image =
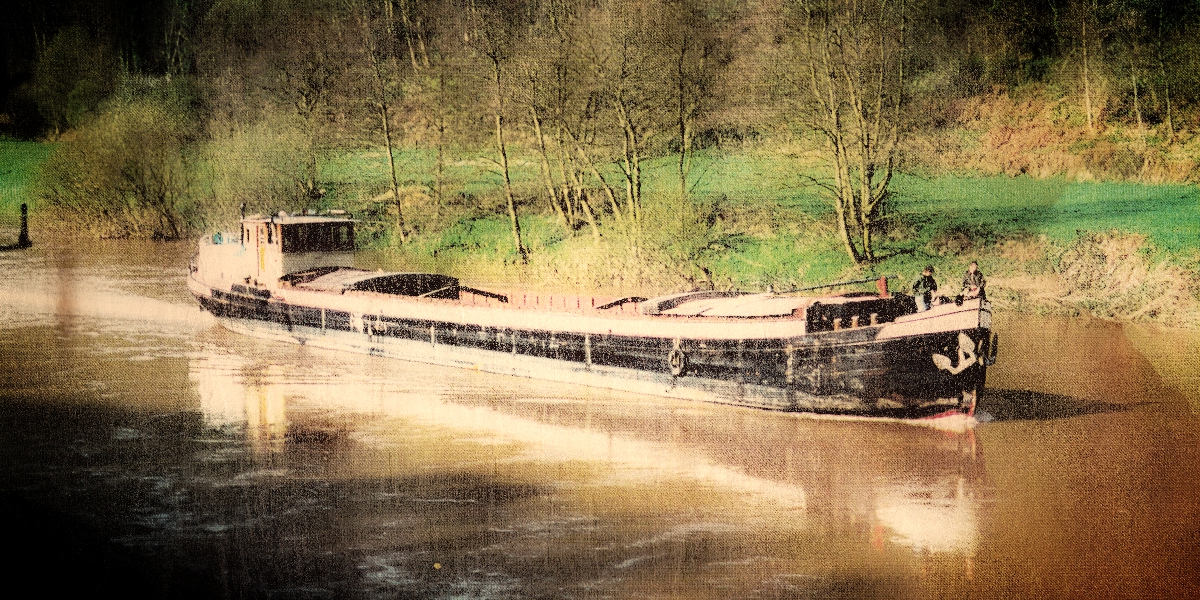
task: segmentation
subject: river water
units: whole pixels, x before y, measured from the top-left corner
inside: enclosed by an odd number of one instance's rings
[[[110,592],[129,597],[303,598],[657,598],[1194,597],[1200,594],[1199,335],[1096,322],[997,314],[1001,347],[975,429],[957,433],[898,423],[822,419],[597,390],[260,341],[227,332],[198,309],[183,287],[190,244],[95,243],[0,254],[0,500],[6,520],[9,571],[55,595]]]

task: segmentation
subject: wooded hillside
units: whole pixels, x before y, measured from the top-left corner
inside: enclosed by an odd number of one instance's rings
[[[239,213],[348,207],[361,219],[368,246],[421,248],[424,257],[503,239],[505,262],[522,263],[551,246],[571,246],[570,259],[637,282],[646,270],[669,272],[689,285],[712,285],[721,254],[763,231],[791,233],[800,245],[833,242],[851,266],[870,267],[933,235],[922,252],[940,254],[955,234],[986,242],[990,234],[934,231],[900,209],[921,199],[896,204],[897,177],[908,176],[902,190],[925,189],[911,179],[963,175],[1182,183],[1200,181],[1200,5],[1159,0],[954,1],[904,0],[180,0],[18,1],[5,14],[0,95],[0,134],[55,142],[55,150],[40,168],[35,202],[104,237],[174,238],[227,226]],[[579,269],[556,263],[544,269]]]

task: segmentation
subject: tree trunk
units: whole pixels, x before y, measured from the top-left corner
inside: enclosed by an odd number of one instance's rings
[[[1132,86],[1133,98],[1133,107],[1136,121],[1139,132],[1144,130],[1142,114],[1140,109],[1139,86],[1136,69],[1132,62],[1132,57],[1130,63],[1130,74]]]
[[[527,252],[522,241],[520,226],[517,214],[512,190],[505,144],[503,133],[502,115],[498,114],[495,116],[496,130],[496,141],[501,160],[501,164],[507,208],[510,219],[514,245],[523,264],[528,262]]]
[[[412,31],[408,15],[408,5],[406,0],[401,0],[401,16],[404,29],[404,35],[409,56],[414,72],[419,72],[420,68],[416,56],[412,40]],[[384,0],[388,7],[390,13],[391,10],[391,0]]]
[[[305,180],[303,184],[304,200],[305,205],[314,198],[317,189],[316,185],[318,162],[316,154],[316,148],[315,133],[310,136],[310,147],[306,157]]]
[[[579,210],[583,212],[592,232],[594,245],[599,246],[601,236],[597,221],[583,184],[581,172],[563,146],[561,138],[562,130],[560,125],[559,135],[560,159],[560,170],[564,183],[564,198],[569,198],[567,191],[568,173],[575,198],[579,205]],[[567,201],[572,215],[572,223],[574,223],[574,209]],[[567,166],[567,160],[571,162],[568,170]],[[613,194],[609,193],[610,199]]]
[[[598,246],[601,238],[596,219],[586,194],[583,190],[579,190],[579,200],[581,209],[583,212],[592,232],[594,245]]]
[[[440,218],[440,213],[443,203],[444,167],[445,125],[445,118],[444,113],[439,113],[438,118],[438,137],[435,168],[435,218]]]
[[[623,130],[623,170],[626,182],[626,204],[625,213],[628,217],[628,225],[635,238],[639,235],[641,214],[641,191],[640,160],[637,131],[625,106],[623,97],[619,92],[613,104],[617,111],[619,123]]]
[[[492,56],[495,90],[496,109],[495,120],[495,132],[497,148],[500,156],[504,190],[510,219],[514,245],[522,263],[528,264],[528,255],[522,241],[521,232],[512,189],[506,147],[503,132],[503,100],[501,80],[500,60],[497,54]]]
[[[548,194],[548,198],[559,222],[564,228],[569,229],[569,224],[563,209],[559,201],[549,162],[545,140],[541,127],[540,119],[535,108],[530,107],[531,118],[539,146],[541,161],[541,172]]]
[[[677,60],[677,75],[679,146],[678,174],[679,182],[679,222],[681,235],[685,232],[687,215],[689,204],[688,200],[687,179],[689,167],[691,144],[691,137],[686,98],[685,64],[687,44],[686,39],[681,39],[679,54]]]
[[[610,203],[613,211],[614,220],[620,223],[624,220],[621,208],[617,200],[615,192],[611,186],[600,174],[597,167],[583,148],[579,140],[568,127],[563,128],[571,139],[577,153],[580,158],[587,167],[593,176],[603,188]]]
[[[388,99],[387,77],[385,76],[377,42],[371,31],[365,7],[361,19],[363,48],[369,61],[375,81],[376,100],[374,104],[381,122],[387,158],[388,172],[390,178],[392,198],[396,211],[395,227],[401,244],[407,241],[406,225],[404,219],[402,201],[400,193],[394,154],[394,146],[390,122],[390,109]],[[391,0],[385,0],[386,12],[386,28],[390,33],[393,20]]]
[[[440,213],[444,200],[444,158],[447,104],[446,91],[446,67],[445,63],[439,63],[438,76],[438,95],[439,101],[437,109],[437,131],[438,135],[435,171],[435,195],[436,199],[435,218],[440,218]]]
[[[1146,136],[1146,132],[1140,106],[1139,84],[1136,67],[1131,54],[1130,61],[1130,73],[1133,95],[1133,105],[1139,137],[1139,148],[1142,155],[1142,162],[1139,172],[1139,180],[1144,180],[1149,161],[1147,151]]]
[[[850,220],[847,214],[847,206],[845,202],[839,201],[835,203],[835,207],[838,220],[838,230],[846,251],[856,265],[862,263],[862,257],[858,249],[854,243]]]
[[[402,199],[400,193],[394,155],[394,149],[389,120],[389,111],[387,102],[380,102],[378,106],[383,128],[384,139],[387,150],[387,158],[394,204],[396,211],[396,220],[395,224],[402,245],[407,241],[406,227],[403,215]]]
[[[1085,17],[1081,19],[1082,27],[1082,75],[1084,90],[1085,109],[1087,124],[1090,133],[1095,133],[1092,102],[1091,97],[1088,58],[1088,51],[1089,41],[1087,35],[1087,18]]]
[[[853,240],[861,229],[862,219],[859,213],[859,206],[853,184],[853,177],[849,163],[850,159],[849,151],[840,136],[836,140],[835,147],[837,167],[838,193],[837,203],[841,232],[851,258],[856,265],[864,262],[864,256]]]
[[[1165,68],[1165,62],[1162,57],[1160,48],[1159,55],[1160,76],[1162,76],[1164,84],[1164,91],[1166,110],[1166,116],[1165,123],[1167,127],[1167,142],[1169,143],[1174,140],[1175,129],[1173,123],[1173,110],[1170,91],[1170,85]]]
[[[576,202],[572,202],[572,183],[574,183],[575,196],[577,200],[581,194],[582,186],[580,182],[578,170],[565,147],[561,124],[556,129],[557,164],[559,172],[559,177],[562,183],[561,194],[569,228],[574,228],[577,219],[575,206]],[[567,162],[570,162],[570,177],[568,177],[567,168]]]

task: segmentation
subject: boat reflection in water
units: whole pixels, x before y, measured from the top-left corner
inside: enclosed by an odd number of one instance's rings
[[[977,547],[978,523],[976,497],[965,476],[952,480],[944,480],[925,487],[899,485],[886,491],[877,498],[875,515],[878,521],[879,533],[886,527],[894,533],[891,541],[909,546],[916,550],[932,552],[962,552],[972,557]]]
[[[268,450],[272,442],[284,441],[287,428],[286,405],[283,394],[284,386],[268,384],[270,367],[265,367],[262,374],[245,370],[242,362],[229,355],[209,355],[202,359],[192,359],[190,374],[196,386],[205,423],[210,427],[225,429],[243,428],[246,439],[257,450]]]
[[[291,447],[325,439],[340,457],[320,474],[334,481],[417,481],[417,489],[387,487],[379,498],[410,497],[407,503],[377,501],[357,516],[367,528],[404,522],[397,532],[377,534],[357,548],[359,569],[381,588],[432,591],[420,573],[425,562],[479,565],[505,581],[492,591],[533,592],[549,585],[631,592],[672,591],[691,596],[721,595],[705,588],[705,580],[746,580],[729,589],[821,589],[860,580],[866,585],[912,586],[913,575],[938,575],[940,591],[955,580],[969,586],[986,488],[982,456],[973,431],[951,432],[894,423],[824,419],[607,392],[583,387],[512,380],[494,375],[374,358],[351,361],[332,351],[288,347],[284,360],[251,358],[259,351],[278,351],[279,345],[264,345],[233,354],[214,349],[190,360],[206,425],[230,431],[245,427],[248,448],[284,476],[310,477],[303,467],[277,458]],[[446,515],[486,506],[486,519],[462,515],[449,525]],[[486,480],[494,492],[463,491],[462,481]],[[440,540],[412,541],[429,528],[439,528]],[[525,489],[518,499],[498,500],[508,489]],[[563,569],[571,569],[579,580],[564,581]],[[673,573],[672,588],[664,588],[664,575]]]

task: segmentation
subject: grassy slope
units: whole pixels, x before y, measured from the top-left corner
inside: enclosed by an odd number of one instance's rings
[[[943,176],[927,178],[899,174],[894,181],[888,234],[880,237],[881,262],[871,270],[852,266],[834,233],[831,206],[801,173],[813,173],[811,158],[763,149],[724,153],[702,153],[695,158],[690,184],[694,211],[713,223],[692,262],[709,268],[716,286],[752,289],[809,285],[874,273],[899,275],[902,286],[928,262],[935,265],[944,287],[952,287],[966,262],[976,258],[993,281],[1004,287],[1006,279],[1052,274],[1063,251],[1087,232],[1121,231],[1145,236],[1139,253],[1149,262],[1169,261],[1194,277],[1200,270],[1200,192],[1191,185],[1068,181],[1061,178]],[[412,243],[397,249],[386,236],[374,240],[364,258],[368,266],[438,270],[476,281],[515,281],[547,288],[665,291],[690,285],[679,273],[661,269],[642,272],[644,259],[622,257],[619,239],[612,235],[596,248],[587,227],[571,234],[558,226],[545,203],[536,163],[518,149],[513,152],[512,177],[519,197],[526,243],[533,251],[533,266],[516,267],[507,218],[503,215],[501,180],[491,155],[458,153],[446,160],[443,207],[435,212],[428,194],[434,182],[434,153],[408,150],[398,154],[401,184],[408,189],[405,219],[419,231]],[[347,152],[323,162],[324,204],[360,211],[389,188],[385,156],[379,151]],[[50,153],[50,144],[0,141],[0,212],[14,214],[39,163]],[[672,156],[644,164],[644,193],[650,219],[665,223],[678,216],[676,161]],[[661,250],[679,242],[677,231],[663,224],[654,242]],[[619,185],[619,173],[614,167],[606,176]]]
[[[1000,176],[981,178],[944,177],[931,180],[900,177],[896,183],[900,209],[908,213],[926,235],[933,235],[958,228],[967,230],[989,242],[1019,234],[1044,234],[1057,241],[1068,241],[1080,231],[1120,230],[1145,235],[1158,249],[1171,255],[1183,257],[1200,246],[1200,191],[1193,185],[1171,184],[1150,185],[1113,182],[1070,182],[1060,179],[1011,178]]]
[[[969,260],[978,258],[989,274],[1043,273],[1053,267],[1044,251],[1017,255],[997,248],[1029,240],[1042,247],[1068,245],[1083,232],[1118,231],[1145,235],[1147,259],[1168,260],[1196,271],[1200,241],[1200,192],[1191,185],[1067,181],[1061,178],[943,176],[929,179],[900,174],[894,181],[889,234],[880,240],[880,255],[885,257],[872,271],[910,278],[926,263],[935,264],[944,283],[953,280]],[[831,206],[800,172],[813,172],[802,158],[760,151],[698,155],[692,172],[691,197],[698,210],[717,214],[710,249],[700,260],[711,269],[716,285],[753,289],[767,286],[809,285],[863,274],[849,263],[833,231]],[[457,213],[457,218],[429,226],[410,247],[392,258],[410,265],[454,271],[462,275],[479,273],[490,279],[522,275],[504,264],[514,261],[506,220],[498,215],[500,179],[484,155],[453,161],[447,169],[447,188],[466,194],[466,201],[492,208]],[[514,176],[520,195],[533,199],[523,207],[523,225],[537,261],[558,261],[567,253],[581,253],[591,246],[587,228],[569,236],[554,224],[543,204],[536,163],[515,161]],[[677,184],[674,158],[647,162],[644,171],[648,214],[672,219]],[[331,162],[331,173],[377,191],[386,187],[381,155],[353,155]],[[409,155],[400,164],[407,166],[403,180],[432,184],[432,157]]]

